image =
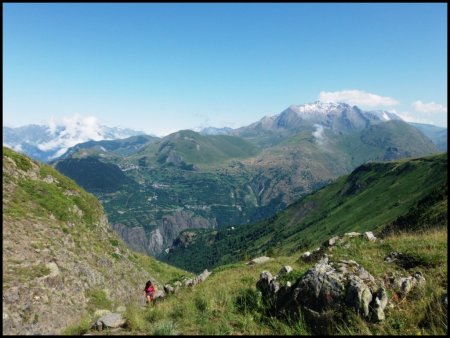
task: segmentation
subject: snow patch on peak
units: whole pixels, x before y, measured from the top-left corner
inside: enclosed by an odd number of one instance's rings
[[[383,119],[387,121],[391,119],[390,118],[386,113],[386,111],[385,113],[384,110],[382,115]]]
[[[340,113],[344,109],[350,107],[348,104],[342,103],[331,102],[315,101],[314,103],[310,103],[301,105],[291,105],[289,108],[295,112],[300,116],[307,115],[318,115],[318,114],[322,115],[332,113],[336,114]]]

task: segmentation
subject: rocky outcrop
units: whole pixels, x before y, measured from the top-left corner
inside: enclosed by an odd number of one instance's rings
[[[285,313],[295,317],[301,312],[314,322],[314,327],[319,331],[328,325],[331,318],[344,307],[352,308],[365,319],[377,321],[384,319],[384,310],[387,304],[386,294],[382,282],[376,281],[374,277],[355,261],[349,260],[329,261],[328,255],[324,257],[295,282],[280,283],[278,279],[285,274],[289,274],[291,270],[282,269],[274,278],[268,271],[264,271],[260,274],[260,278],[256,285],[261,292],[264,303],[276,314]]]

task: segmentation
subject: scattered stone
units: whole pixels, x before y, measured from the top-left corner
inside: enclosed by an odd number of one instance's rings
[[[164,290],[167,294],[172,293],[172,294],[175,293],[175,289],[169,284],[165,284],[167,285],[164,285]]]
[[[367,232],[364,233],[364,238],[370,241],[376,241],[377,239],[371,231]]]
[[[345,232],[344,237],[352,238],[357,237],[362,235],[361,233],[357,232],[349,232],[351,233],[346,233]]]
[[[327,240],[324,244],[326,246],[334,246],[339,238],[338,236],[335,236]]]
[[[288,274],[293,271],[293,268],[290,266],[283,266],[278,273],[279,276],[283,275]]]
[[[312,256],[312,253],[308,251],[304,252],[300,257],[300,259],[306,262],[311,260]]]
[[[265,256],[260,256],[262,257],[255,258],[251,260],[251,261],[247,263],[247,265],[260,264],[264,263],[270,260],[272,258]]]
[[[398,260],[401,254],[395,251],[391,252],[390,252],[386,258],[385,257],[384,262],[388,263],[392,263]]]

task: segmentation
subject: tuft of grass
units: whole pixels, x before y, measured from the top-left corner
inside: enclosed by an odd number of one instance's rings
[[[112,305],[113,305],[111,301],[107,296],[104,290],[96,289],[90,289],[86,290],[86,295],[89,299],[88,304],[88,310],[93,311],[97,309],[107,309],[112,310]]]
[[[256,310],[257,312],[261,307],[261,297],[260,292],[252,288],[247,288],[239,291],[237,295],[235,296],[234,301],[236,308],[239,312],[248,313]]]
[[[203,296],[199,295],[198,294],[194,300],[194,303],[196,308],[199,312],[203,313],[207,312],[208,308],[208,301]]]
[[[165,320],[156,324],[154,329],[153,330],[152,334],[157,336],[166,335],[177,335],[176,325],[175,325],[173,321],[169,320]]]
[[[132,331],[143,332],[150,330],[150,324],[148,320],[146,320],[146,316],[149,310],[145,311],[144,315],[142,314],[143,310],[136,304],[128,304],[126,311],[123,315],[126,320],[127,328]]]
[[[79,320],[76,324],[72,324],[68,326],[64,329],[62,330],[61,335],[67,335],[80,336],[86,334],[90,329],[92,324],[93,318],[88,314],[84,314]]]

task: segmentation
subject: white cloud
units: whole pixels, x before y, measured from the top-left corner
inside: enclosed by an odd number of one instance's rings
[[[389,97],[385,97],[359,90],[341,90],[343,91],[328,92],[322,91],[319,95],[319,100],[325,102],[343,102],[347,103],[351,105],[355,105],[368,107],[387,106],[393,106],[399,103],[394,99]]]
[[[423,118],[409,112],[395,112],[395,114],[401,117],[404,121],[409,122],[419,123],[426,124],[435,124],[434,122],[426,118]]]
[[[324,134],[323,136],[324,128],[322,125],[318,124],[314,124],[314,127],[316,127],[316,130],[311,134],[315,137],[319,144],[323,143],[324,139]]]
[[[440,104],[434,103],[436,102],[425,103],[419,100],[414,102],[413,101],[412,105],[415,110],[419,112],[428,113],[447,113],[447,107],[444,106]]]
[[[68,148],[80,143],[90,140],[99,140],[103,139],[102,132],[102,128],[99,123],[97,118],[92,116],[83,117],[77,114],[75,116],[61,119],[62,121],[56,121],[52,118],[48,124],[51,133],[55,134],[58,126],[61,130],[57,138],[55,138],[48,142],[37,145],[40,150],[46,151],[58,148]]]

